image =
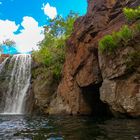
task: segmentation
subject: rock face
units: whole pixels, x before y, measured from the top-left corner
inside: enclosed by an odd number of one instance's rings
[[[98,52],[98,42],[104,35],[112,33],[114,31],[118,31],[126,22],[122,9],[125,7],[136,7],[140,4],[140,0],[88,0],[88,10],[86,15],[82,17],[78,18],[74,25],[74,31],[73,33],[67,42],[68,47],[65,62],[63,69],[62,79],[58,87],[52,82],[49,83],[49,87],[52,86],[54,90],[53,93],[58,89],[56,93],[52,95],[46,108],[43,107],[47,113],[52,114],[76,114],[85,115],[89,114],[98,115],[102,115],[106,113],[109,107],[112,112],[116,112],[136,117],[136,116],[140,116],[140,69],[139,65],[135,65],[135,67],[131,72],[127,64],[126,55],[127,57],[129,52],[134,53],[139,51],[140,45],[139,37],[132,43],[126,48],[122,48],[118,49],[114,55],[102,54]],[[51,90],[42,87],[48,87],[48,83],[44,82],[40,83],[41,79],[41,74],[37,79],[39,85],[35,83],[33,85],[36,98],[38,98],[38,106],[46,105],[46,100],[42,100],[49,97],[47,96]]]
[[[101,85],[101,100],[109,105],[113,110],[118,112],[125,113],[134,111],[136,106],[138,107],[135,97],[136,94],[139,93],[139,82],[135,83],[134,80],[139,81],[136,71],[130,77],[124,78],[126,68],[122,59],[121,58],[129,51],[133,48],[129,48],[125,50],[121,50],[116,54],[117,58],[113,59],[109,56],[109,57],[98,55],[98,41],[105,35],[119,30],[121,26],[125,24],[125,18],[122,11],[123,7],[127,6],[132,7],[139,6],[140,2],[139,0],[130,0],[126,1],[122,0],[88,0],[88,9],[87,13],[84,17],[80,17],[76,22],[74,26],[74,31],[70,38],[67,42],[68,49],[67,50],[66,60],[64,66],[63,73],[63,77],[61,83],[59,84],[57,96],[61,97],[63,102],[64,106],[67,106],[65,113],[74,114],[89,114],[93,113],[94,115],[104,111],[106,105],[102,103],[99,98],[99,89]],[[117,76],[119,80],[110,80],[117,78]],[[117,106],[121,106],[122,103],[123,108]],[[126,90],[130,88],[129,92]],[[58,108],[59,104],[56,103]],[[117,95],[118,99],[115,99]],[[61,107],[58,112],[61,111]],[[130,113],[131,116],[133,113]],[[137,114],[134,115],[139,115],[139,113]]]
[[[103,80],[102,86],[100,90],[101,98],[102,101],[107,103],[114,114],[114,115],[118,115],[118,113],[127,114],[128,116],[132,116],[135,117],[140,116],[140,40],[139,42],[140,38],[139,36],[135,41],[134,39],[132,44],[126,48],[118,48],[115,53],[115,54],[106,55],[102,54],[99,54],[99,59],[100,67],[102,72]],[[134,59],[130,59],[133,55]]]
[[[40,113],[38,114],[43,113],[48,114],[48,108],[51,100],[55,100],[53,98],[56,93],[55,93],[57,89],[58,85],[58,81],[56,81],[50,71],[49,71],[43,67],[39,65],[33,61],[32,64],[32,81],[31,85],[30,94],[33,95],[33,100],[31,101],[34,101],[34,105],[33,110],[34,113]]]

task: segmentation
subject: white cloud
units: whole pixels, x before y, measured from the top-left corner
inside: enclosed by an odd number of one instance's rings
[[[24,19],[23,20],[20,26],[21,26],[24,28],[19,31],[21,32],[17,34],[13,33],[15,32],[19,29],[19,25],[16,25],[15,22],[7,20],[0,20],[0,42],[1,42],[6,39],[11,39],[15,41],[17,46],[18,51],[23,52],[28,52],[32,50],[33,48],[34,50],[38,49],[37,43],[43,40],[44,36],[43,31],[44,30],[43,27],[39,27],[38,23],[35,19],[31,17],[26,16],[22,18]]]
[[[45,4],[47,5],[43,4],[42,10],[44,10],[44,14],[48,16],[50,19],[54,19],[57,15],[57,11],[56,7],[49,6],[51,5],[49,3]]]
[[[38,24],[38,23],[34,18],[30,17],[27,17],[27,16],[23,18],[23,22],[21,24],[23,28],[18,35],[15,36],[15,40],[19,50],[23,52],[31,51],[33,48],[34,50],[38,49],[37,43],[43,40],[44,36],[43,31],[44,30],[43,27],[39,27]]]
[[[1,44],[4,40],[9,38],[12,39],[14,38],[14,32],[16,32],[18,30],[19,26],[20,25],[15,25],[17,24],[13,21],[5,20],[0,20],[0,42]]]

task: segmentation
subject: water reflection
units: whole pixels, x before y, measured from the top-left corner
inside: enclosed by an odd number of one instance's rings
[[[19,116],[0,116],[0,140],[140,140],[140,120],[131,120],[115,119],[107,120],[99,119],[95,119],[87,117],[57,117],[53,116],[49,117],[39,117]]]

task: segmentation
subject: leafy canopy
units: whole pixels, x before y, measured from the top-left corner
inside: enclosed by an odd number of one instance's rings
[[[10,48],[11,47],[15,45],[16,44],[13,40],[7,39],[1,43],[0,46],[0,52],[2,52],[3,51],[2,46],[6,45],[6,46]]]
[[[73,25],[75,21],[78,17],[78,15],[72,12],[64,19],[63,17],[59,16],[52,20],[50,20],[48,25],[44,26],[45,32],[44,30],[45,37],[43,41],[39,43],[39,50],[33,52],[33,57],[35,61],[42,64],[54,73],[54,75],[58,78],[60,77],[60,73],[62,68],[63,62],[64,64],[65,51],[66,45],[65,43],[68,38],[71,34],[73,30]]]

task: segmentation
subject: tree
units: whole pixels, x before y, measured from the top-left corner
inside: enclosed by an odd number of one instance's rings
[[[2,46],[6,45],[8,48],[8,53],[10,53],[10,47],[15,45],[16,44],[13,40],[7,39],[4,41],[2,41],[4,42],[0,44],[0,51],[2,52],[3,51]]]
[[[46,67],[53,72],[53,73],[58,79],[60,76],[61,71],[64,61],[65,55],[65,51],[66,45],[65,43],[66,41],[73,31],[73,25],[78,16],[79,15],[72,12],[65,18],[61,17],[63,16],[58,16],[54,19],[50,20],[48,25],[44,26],[44,33],[45,37],[43,41],[39,43],[39,50],[33,52],[33,57],[35,61],[42,64]]]

